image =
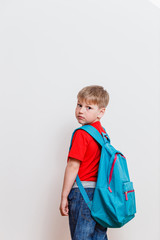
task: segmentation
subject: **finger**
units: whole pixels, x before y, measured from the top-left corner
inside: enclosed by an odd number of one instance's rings
[[[68,209],[62,208],[60,210],[62,216],[68,216]]]
[[[63,211],[64,216],[68,216],[68,208],[64,208]]]

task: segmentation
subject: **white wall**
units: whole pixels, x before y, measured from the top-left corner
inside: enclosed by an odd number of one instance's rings
[[[124,154],[128,160],[128,164],[131,179],[134,183],[137,201],[137,213],[135,219],[120,229],[108,229],[109,240],[141,240],[160,239],[159,225],[160,221],[160,181],[159,177],[160,165],[159,157],[160,131],[160,24],[160,9],[147,0],[83,1],[28,0],[24,2],[16,0],[12,1],[1,1],[0,6],[0,78],[1,82],[0,91],[0,184],[0,239],[5,240],[65,240],[70,239],[67,217],[60,217],[59,206],[61,190],[71,135],[74,129],[80,126],[73,115],[76,104],[76,95],[82,87],[93,84],[103,85],[108,91],[110,95],[110,101],[105,115],[101,121],[111,138],[112,144]]]

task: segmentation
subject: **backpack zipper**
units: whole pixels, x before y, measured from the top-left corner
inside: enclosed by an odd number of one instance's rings
[[[120,154],[122,155],[122,157],[126,158],[120,153],[116,153],[113,161],[110,173],[109,178],[109,187],[108,188],[111,193],[112,191],[110,187],[110,184],[112,177],[113,172],[115,163],[117,159],[117,155]]]
[[[133,192],[134,192],[134,190],[130,190],[130,191],[123,192],[125,193],[125,198],[127,202],[128,198],[127,194]]]

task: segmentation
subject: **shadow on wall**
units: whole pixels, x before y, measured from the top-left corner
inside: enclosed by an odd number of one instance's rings
[[[70,233],[69,226],[68,217],[64,216],[61,216],[59,209],[60,202],[61,196],[61,192],[63,183],[64,173],[67,161],[67,159],[69,148],[72,132],[74,129],[74,124],[70,124],[70,126],[66,126],[62,127],[59,131],[59,135],[62,137],[57,138],[56,134],[55,132],[56,145],[56,149],[54,149],[55,153],[56,159],[53,159],[54,163],[53,176],[52,175],[51,186],[49,187],[48,194],[48,203],[46,207],[46,214],[44,222],[45,222],[44,233],[44,237],[43,235],[42,239],[53,240],[53,239],[64,240],[70,240]]]
[[[68,221],[68,217],[62,217],[59,211],[59,207],[60,199],[58,196],[58,195],[60,196],[59,192],[61,189],[61,184],[59,183],[57,178],[57,183],[55,182],[50,190],[49,200],[48,203],[48,207],[46,210],[46,219],[45,224],[46,226],[44,236],[42,239],[52,240],[56,239],[61,240],[70,240],[70,235]]]

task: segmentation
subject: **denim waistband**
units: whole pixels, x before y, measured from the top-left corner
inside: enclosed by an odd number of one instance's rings
[[[92,181],[81,181],[82,184],[84,188],[95,188],[96,186],[96,182]],[[78,186],[76,182],[75,182],[72,187],[73,188],[78,188]]]

